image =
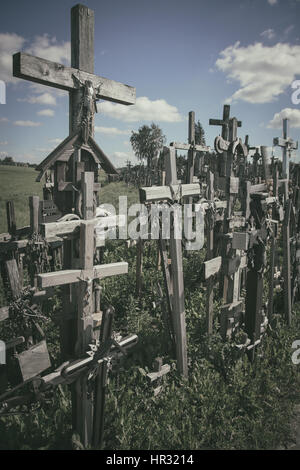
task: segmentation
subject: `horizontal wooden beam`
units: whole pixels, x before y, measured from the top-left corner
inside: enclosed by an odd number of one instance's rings
[[[199,183],[191,183],[193,184],[174,185],[166,186],[162,186],[154,187],[156,186],[148,187],[144,187],[140,188],[140,200],[143,204],[143,202],[150,202],[168,200],[172,201],[177,198],[179,199],[186,196],[195,196],[199,195],[201,191]]]
[[[229,125],[229,121],[219,120],[221,119],[215,119],[211,118],[210,120],[209,118],[209,125],[217,125],[221,126],[225,125]],[[241,127],[242,126],[242,122],[241,121],[237,121],[237,127]]]
[[[264,183],[260,183],[262,184],[252,185],[250,187],[250,191],[249,189],[250,194],[258,193],[260,192],[264,192],[268,191],[268,186]]]
[[[288,147],[289,145],[290,149],[297,149],[298,147],[298,142],[294,142],[291,138],[283,139],[285,138],[274,138],[273,141],[273,146]]]
[[[102,279],[106,277],[117,275],[126,274],[128,273],[128,263],[124,262],[116,262],[118,263],[103,264],[94,266],[92,270],[85,271],[81,269],[75,269],[65,270],[48,273],[40,274],[37,276],[39,288],[45,289],[44,288],[70,284],[89,279]]]
[[[170,146],[176,148],[174,149],[183,150],[190,150],[190,149],[198,151],[209,151],[210,149],[210,147],[199,145],[195,144],[197,145],[188,144],[176,142],[172,142],[171,144],[170,142]]]
[[[42,377],[43,382],[45,386],[56,386],[67,383],[69,384],[75,381],[78,376],[76,375],[86,371],[85,367],[89,365],[93,360],[93,356],[86,356],[86,357],[72,361],[68,361],[64,363],[58,368],[53,372]],[[138,335],[131,335],[126,337],[125,337],[118,341],[119,346],[126,350],[136,345],[138,341]],[[123,353],[121,352],[113,345],[110,351],[102,358],[97,361],[98,365],[99,365],[109,358],[117,357]]]
[[[65,90],[70,92],[78,87],[73,76],[82,81],[91,80],[95,89],[100,88],[97,94],[97,99],[103,99],[114,102],[127,105],[135,104],[136,96],[135,88],[130,86],[89,73],[58,63],[50,61],[21,52],[13,54],[13,76],[41,84]]]
[[[0,242],[0,253],[6,252],[8,251],[12,251],[16,250],[17,251],[23,249],[27,246],[28,242],[28,240],[13,240],[15,241]]]
[[[204,262],[204,266],[205,280],[206,280],[210,277],[216,274],[220,271],[222,263],[222,257],[220,256]]]
[[[169,364],[163,364],[160,371],[152,372],[148,373],[147,376],[149,378],[150,382],[152,382],[162,377],[168,373],[170,372],[171,368]]]
[[[73,234],[76,230],[82,223],[87,222],[80,219],[75,220],[67,221],[45,223],[41,224],[41,232],[44,238],[47,240],[58,235],[62,236],[67,235]],[[88,221],[88,223],[94,224],[96,232],[100,233],[101,231],[121,225],[125,225],[125,216],[121,215],[111,215],[113,216],[101,217],[96,217]]]

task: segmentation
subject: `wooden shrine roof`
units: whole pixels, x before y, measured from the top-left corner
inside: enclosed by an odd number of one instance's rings
[[[108,174],[118,174],[117,170],[106,155],[91,136],[89,138],[86,144],[83,143],[81,137],[81,132],[80,130],[75,133],[70,135],[55,148],[35,169],[40,172],[35,181],[40,181],[43,176],[48,169],[53,166],[56,161],[68,161],[71,156],[76,148],[81,148],[87,151],[91,154],[95,161],[95,162],[100,164],[104,171]]]

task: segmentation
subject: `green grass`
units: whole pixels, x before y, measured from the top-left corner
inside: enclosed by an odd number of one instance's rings
[[[14,202],[17,227],[19,228],[24,226],[29,225],[29,209],[28,200],[29,196],[34,195],[42,196],[42,183],[35,182],[38,172],[31,168],[0,165],[0,233],[7,232],[6,209],[6,201],[11,200]]]
[[[102,281],[102,310],[111,303],[115,308],[114,330],[124,334],[137,333],[140,340],[136,348],[110,376],[106,404],[104,448],[112,450],[125,449],[271,449],[290,440],[289,424],[294,404],[300,401],[299,365],[294,365],[291,360],[293,341],[300,338],[300,306],[294,309],[292,326],[288,328],[281,319],[270,327],[258,351],[254,363],[250,364],[245,354],[239,355],[231,342],[224,343],[218,334],[219,310],[216,302],[215,332],[209,342],[205,332],[205,320],[206,316],[204,290],[199,274],[203,259],[202,252],[184,258],[186,313],[189,366],[189,380],[181,381],[175,371],[174,357],[163,319],[165,304],[160,302],[157,290],[157,282],[162,283],[162,273],[156,269],[156,246],[154,242],[146,243],[144,260],[142,297],[139,301],[135,296],[135,273],[136,251],[134,247],[128,249],[122,241],[108,241],[104,253],[104,262],[129,261],[129,275],[108,278]],[[71,449],[71,406],[69,393],[66,387],[58,388],[49,402],[24,414],[0,419],[0,449]],[[18,224],[23,225],[21,218],[27,210],[27,196],[34,194],[34,173],[32,169],[12,168],[8,171],[10,178],[11,194],[5,187],[5,195],[1,185],[1,205],[8,199],[19,200],[16,212]],[[164,362],[172,365],[172,370],[165,380],[163,392],[155,399],[145,376],[151,370],[153,359],[162,355]],[[122,182],[103,186],[100,195],[100,203],[111,203],[117,208],[119,195],[129,194],[129,204],[137,201],[137,190],[128,187]],[[59,364],[58,329],[49,319],[40,323],[46,334],[53,365]],[[53,302],[46,307],[45,315],[52,317],[53,308],[59,310],[59,303]]]

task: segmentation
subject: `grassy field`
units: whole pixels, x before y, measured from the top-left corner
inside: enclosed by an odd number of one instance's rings
[[[109,241],[105,249],[103,262],[129,261],[129,275],[108,278],[102,282],[102,309],[111,303],[115,308],[114,330],[123,334],[136,333],[140,337],[137,348],[111,376],[107,394],[104,448],[110,450],[155,449],[270,449],[289,442],[291,438],[289,424],[295,404],[300,402],[299,392],[300,388],[299,365],[294,365],[291,360],[293,341],[300,338],[300,308],[295,309],[292,326],[288,328],[280,318],[272,324],[252,364],[248,360],[245,354],[238,354],[232,342],[223,342],[218,333],[219,319],[219,306],[216,302],[215,332],[209,341],[205,333],[205,321],[206,315],[204,289],[199,275],[203,260],[203,252],[196,252],[183,259],[184,266],[187,332],[189,359],[189,380],[181,381],[176,373],[172,349],[163,320],[163,313],[167,306],[160,301],[157,290],[157,281],[163,285],[162,274],[156,267],[156,245],[152,242],[147,244],[145,250],[143,288],[141,299],[135,297],[135,273],[136,251],[134,247],[128,249],[121,241]],[[72,441],[70,396],[67,388],[59,387],[50,401],[23,414],[0,419],[0,449],[69,449]],[[1,204],[8,198],[19,201],[17,216],[18,224],[26,223],[25,214],[28,196],[34,192],[34,174],[32,170],[13,168],[6,174],[10,179],[11,194],[5,187],[5,194],[1,193]],[[163,392],[155,400],[145,376],[151,369],[153,360],[158,356],[163,356],[164,362],[172,365],[172,370],[166,379]],[[48,318],[40,323],[46,333],[52,364],[59,365],[58,328],[50,320],[54,311],[59,311],[59,301],[44,306]],[[137,191],[119,182],[102,187],[101,202],[117,204],[118,195],[129,194],[129,203],[137,201]],[[0,336],[6,332],[0,329]]]
[[[6,201],[10,200],[14,201],[17,227],[22,227],[29,224],[29,209],[28,200],[29,196],[34,195],[42,196],[42,183],[35,182],[38,172],[31,168],[0,165],[0,233],[7,232],[6,209]]]

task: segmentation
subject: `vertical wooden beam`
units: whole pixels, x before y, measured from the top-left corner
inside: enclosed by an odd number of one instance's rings
[[[15,238],[16,234],[16,223],[14,207],[14,202],[12,201],[7,201],[6,204],[7,224],[9,234],[13,237],[11,238]]]
[[[31,233],[38,233],[39,231],[39,197],[37,196],[30,196],[29,199],[30,217],[30,221]]]
[[[13,299],[17,299],[20,295],[21,291],[21,286],[20,282],[19,273],[16,261],[15,259],[10,259],[5,262],[7,273],[10,288],[12,296]]]
[[[291,264],[290,241],[290,218],[292,207],[292,202],[289,198],[285,204],[285,213],[282,230],[283,230],[283,266],[284,288],[284,307],[285,317],[287,322],[290,327],[291,323]]]
[[[94,448],[95,447],[101,448],[103,443],[104,423],[104,416],[105,394],[107,382],[107,376],[108,370],[106,361],[103,361],[99,369],[98,375],[96,381],[95,405],[94,414],[93,444]],[[101,344],[111,338],[113,321],[114,310],[112,307],[107,309],[104,313],[103,318],[100,338]]]
[[[144,242],[140,237],[137,241],[136,249],[137,253],[136,262],[136,296],[139,297],[141,296],[142,285],[143,267],[143,252]]]
[[[90,73],[94,73],[94,13],[84,5],[75,5],[71,11],[71,66]],[[92,338],[93,324],[89,322],[93,312],[91,305],[93,303],[92,282],[86,281],[81,281],[78,291],[71,285],[69,295],[66,292],[65,305],[69,312],[74,312],[74,308],[77,303],[77,332],[76,351],[81,353],[83,346],[88,343],[88,337]],[[82,443],[86,446],[91,444],[93,425],[92,421],[93,415],[92,398],[87,392],[87,378],[85,377],[76,382],[72,389],[72,400],[73,424],[81,439]],[[82,87],[69,93],[69,132],[70,134],[78,130],[82,124],[83,110],[81,105],[83,96],[83,91]],[[93,201],[93,184],[91,188],[87,188],[87,181],[83,176],[83,212],[87,220],[92,212],[88,201]],[[94,246],[94,237],[89,239],[91,229],[85,225],[82,229],[81,235],[85,238],[80,247],[81,263],[85,264],[83,254],[85,250],[89,251],[87,244]],[[75,267],[74,247],[70,245],[71,262],[70,260],[71,268]],[[74,167],[76,170],[76,161],[81,160],[74,155]],[[77,171],[73,171],[74,178]],[[74,194],[71,199],[74,201]]]
[[[94,73],[94,12],[85,6],[78,4],[71,9],[71,66],[77,69],[85,71],[85,72]],[[77,130],[81,123],[82,111],[80,104],[82,97],[82,90],[75,90],[70,93],[69,103],[70,107],[69,119],[70,123],[70,134]]]
[[[213,293],[213,289],[214,279],[212,275],[206,282],[206,325],[207,333],[211,336],[213,329]],[[214,257],[213,253],[214,245],[214,232],[213,215],[210,208],[206,213],[207,221],[207,250],[206,259],[209,260]],[[213,201],[214,197],[214,176],[212,172],[208,170],[207,176],[208,194],[207,196],[209,201]]]
[[[262,159],[264,178],[266,182],[270,177],[269,163],[268,148],[267,146],[260,146]]]
[[[93,202],[94,198],[94,194],[93,190],[94,184],[94,172],[85,172],[81,174],[81,185],[83,204],[83,218],[86,220],[93,218],[94,214],[94,206]]]
[[[287,143],[283,146],[282,150],[283,154],[282,171],[283,179],[289,179],[289,164],[287,147]],[[289,132],[288,127],[289,120],[286,118],[284,119],[283,120],[283,138],[285,141],[288,137]]]
[[[270,267],[269,276],[269,285],[268,306],[268,319],[271,320],[273,313],[273,307],[274,303],[273,299],[274,293],[274,281],[275,263],[276,245],[277,245],[276,241],[276,237],[274,233],[271,239],[270,255],[270,259],[269,263]]]
[[[173,289],[172,302],[174,327],[175,331],[177,363],[178,370],[181,375],[186,378],[188,377],[187,352],[186,327],[185,316],[184,287],[182,256],[182,248],[181,239],[175,239],[174,227],[171,223],[170,249],[171,263],[171,273]],[[167,184],[177,184],[177,177],[175,153],[175,148],[168,148],[166,155],[166,180]]]
[[[194,171],[195,160],[195,156],[196,152],[192,149],[191,148],[188,152],[188,159],[187,174],[187,178],[186,182],[189,183],[193,183]],[[195,115],[194,111],[190,111],[189,114],[189,127],[188,138],[189,144],[195,144]],[[190,198],[188,198],[189,203],[191,204],[193,200],[191,196]]]
[[[82,355],[87,351],[94,337],[93,330],[94,296],[93,298],[93,279],[86,278],[80,281],[77,289],[77,328],[76,355]],[[83,211],[86,221],[81,223],[80,230],[80,266],[82,270],[92,270],[93,266],[94,248],[94,225],[87,220],[93,218],[93,204],[92,206],[94,175],[93,171],[82,173]],[[88,390],[88,380],[86,375],[77,380],[75,388],[76,392],[75,404],[76,410],[76,429],[84,446],[91,446],[93,430],[93,399],[92,392]]]
[[[227,123],[226,125],[222,125],[222,137],[224,140],[228,140],[229,138],[229,128],[228,124],[230,116],[230,105],[225,104],[223,107],[223,121]]]

